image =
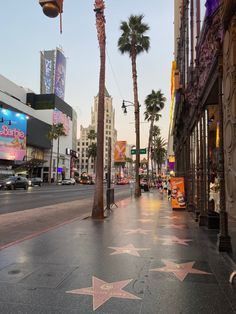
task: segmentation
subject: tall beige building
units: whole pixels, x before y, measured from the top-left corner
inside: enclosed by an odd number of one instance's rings
[[[92,140],[88,139],[88,135],[90,130],[94,130],[97,134],[97,128],[98,106],[98,94],[94,99],[94,104],[91,110],[91,124],[85,129],[81,124],[80,129],[80,138],[78,141],[78,146],[77,150],[79,154],[78,164],[78,168],[80,173],[87,172],[92,175],[95,171],[95,162],[93,158],[88,158],[88,148],[91,143],[96,143],[96,139]],[[114,149],[115,143],[117,139],[117,132],[115,128],[115,111],[112,104],[113,99],[105,88],[105,101],[104,124],[104,172],[106,172],[108,163],[108,138],[111,137],[111,148],[112,166],[114,163]]]

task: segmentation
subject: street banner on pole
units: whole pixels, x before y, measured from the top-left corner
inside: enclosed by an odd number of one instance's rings
[[[126,141],[117,141],[115,145],[114,154],[114,162],[125,162],[126,158]]]
[[[176,208],[186,208],[185,194],[184,181],[184,177],[173,177],[170,179],[171,189],[171,206],[173,209]]]

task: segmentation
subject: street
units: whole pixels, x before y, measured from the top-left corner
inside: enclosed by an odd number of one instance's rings
[[[36,235],[40,234],[71,221],[83,219],[91,215],[93,200],[94,186],[86,185],[65,186],[47,185],[30,188],[26,191],[22,189],[5,191],[0,191],[0,197],[1,201],[0,208],[0,249],[5,247],[13,243],[18,242]],[[115,186],[115,203],[130,196],[130,188],[128,184],[124,186]],[[106,197],[104,196],[104,209],[106,206]],[[106,193],[106,187],[104,184],[104,194]]]
[[[51,185],[53,186],[45,185],[41,187],[37,186],[31,187],[26,191],[22,189],[13,190],[0,191],[1,204],[0,205],[0,214],[4,214],[19,211],[42,207],[45,206],[62,203],[78,200],[93,199],[94,186],[89,185],[61,186]],[[115,200],[119,200],[130,196],[130,189],[128,185],[123,186],[115,186]],[[104,192],[106,191],[106,187],[104,184]]]

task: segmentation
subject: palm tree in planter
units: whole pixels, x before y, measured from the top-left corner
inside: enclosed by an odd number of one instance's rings
[[[118,41],[118,47],[119,51],[123,54],[128,53],[131,59],[132,69],[134,101],[135,125],[136,141],[136,152],[135,175],[136,179],[135,188],[135,197],[140,197],[141,193],[139,181],[139,174],[140,154],[139,156],[140,145],[139,110],[138,92],[137,81],[137,76],[136,59],[139,54],[143,52],[148,52],[150,45],[150,41],[149,36],[146,36],[146,32],[149,30],[149,26],[143,22],[144,15],[131,15],[127,22],[122,20],[120,27],[122,34]]]
[[[58,136],[57,131],[57,126],[58,125],[54,124],[50,127],[50,129],[47,135],[47,136],[50,141],[51,146],[50,149],[50,155],[49,168],[48,179],[48,183],[51,183],[52,167],[52,163],[53,147],[53,140],[57,140]]]
[[[92,158],[91,149],[92,147],[90,147],[92,144],[92,140],[93,141],[96,139],[97,135],[94,129],[90,129],[87,136],[90,141],[87,153],[88,158],[87,169],[87,174],[89,171],[89,160],[91,156]],[[97,150],[96,145],[94,142],[93,144],[95,144],[95,146],[93,145],[93,150],[95,147],[95,150],[96,148]],[[95,156],[96,158],[96,154],[95,152]]]
[[[156,91],[152,90],[152,92],[147,96],[145,100],[146,110],[144,113],[145,119],[146,120],[150,122],[149,134],[148,147],[147,159],[148,161],[147,167],[148,183],[149,181],[149,164],[151,148],[153,132],[154,122],[160,121],[159,120],[161,116],[159,113],[164,107],[166,99],[161,91],[161,90]]]
[[[88,154],[88,161],[91,158],[93,158],[94,162],[94,166],[93,171],[95,173],[96,160],[97,152],[97,147],[96,143],[91,143],[88,147],[87,156]]]

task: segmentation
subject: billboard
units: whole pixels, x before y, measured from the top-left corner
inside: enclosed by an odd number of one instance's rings
[[[64,100],[65,92],[65,85],[66,67],[66,59],[64,55],[61,51],[57,49],[56,52],[56,57],[55,76],[55,89],[54,87],[55,94],[63,100]]]
[[[60,124],[58,123],[62,123],[64,127],[64,131],[67,136],[69,133],[70,128],[69,124],[70,118],[65,114],[59,110],[58,109],[54,109],[53,112],[53,119],[52,123],[55,125]]]
[[[41,52],[41,68],[40,87],[40,93],[43,94],[49,94],[54,93],[54,80],[55,74],[54,76],[55,70],[55,50],[49,50],[51,51],[47,51]]]
[[[125,162],[126,160],[126,141],[118,141],[115,143],[114,156],[114,162]]]
[[[170,179],[171,189],[171,207],[174,208],[186,208],[185,192],[184,181],[184,177],[173,177]]]
[[[19,113],[4,109],[1,109],[0,114],[0,159],[11,160],[23,161],[26,156],[26,139],[27,121],[27,117],[25,114]]]
[[[63,53],[59,49],[46,51],[41,52],[41,66],[40,89],[40,94],[55,94],[63,100],[65,95],[65,87],[66,65],[66,59]]]

